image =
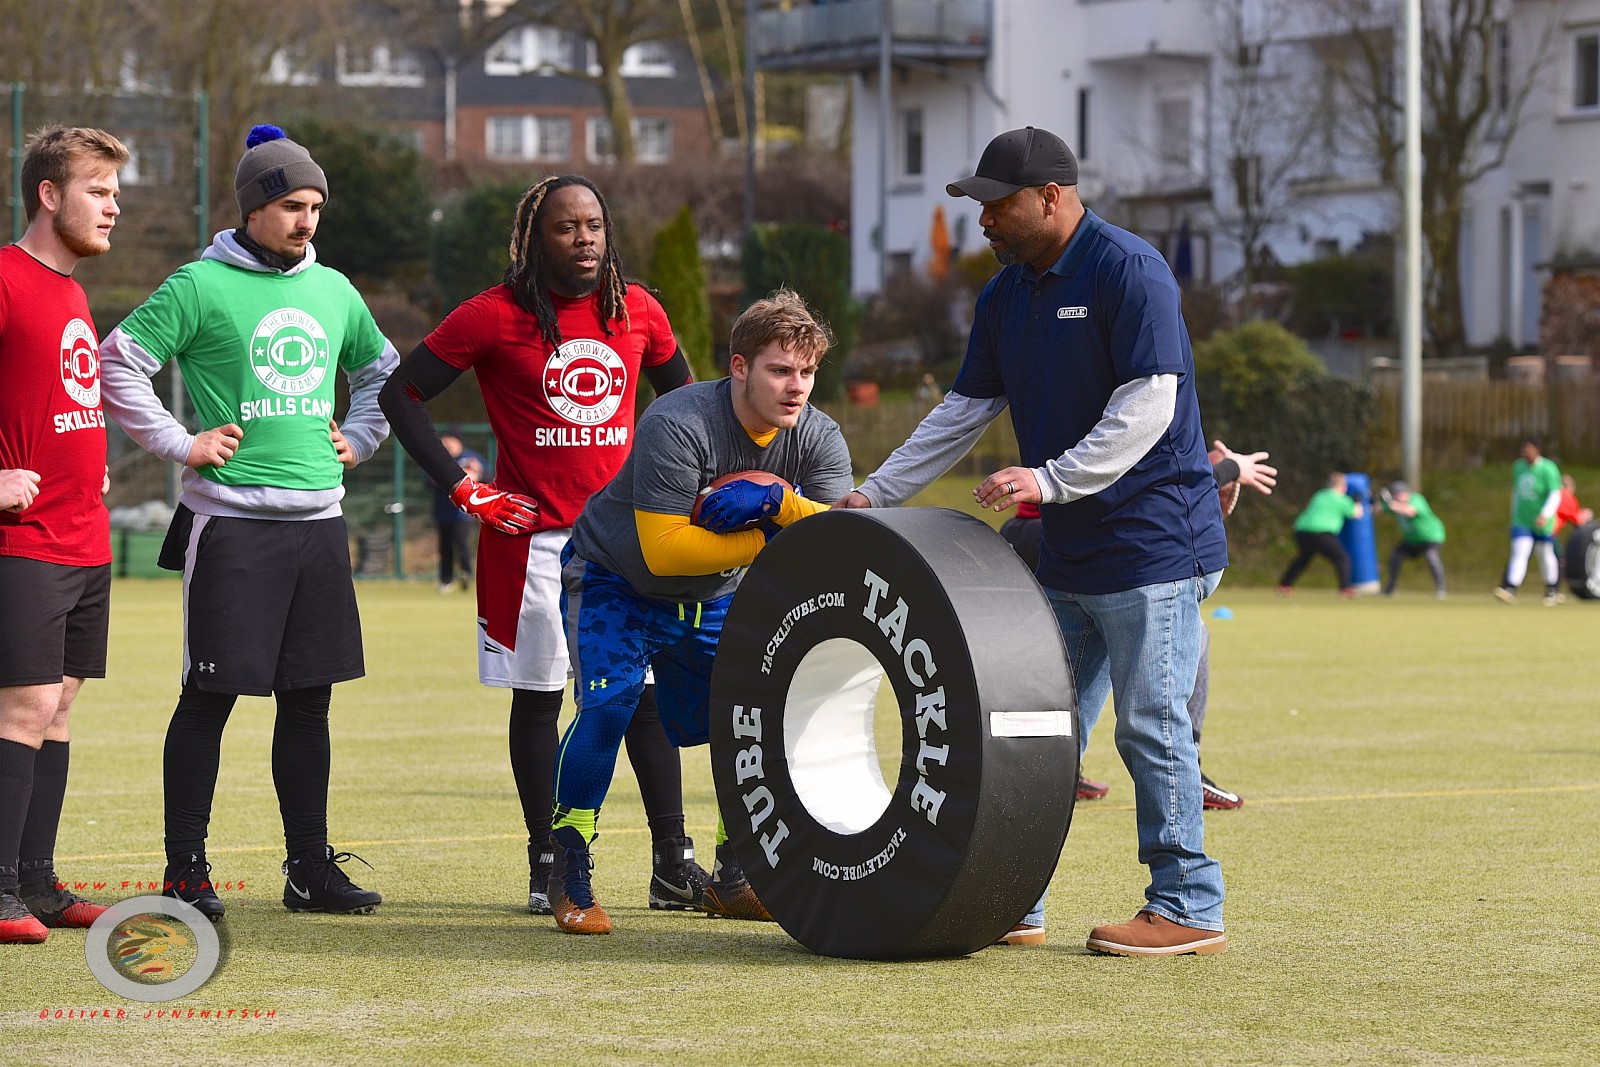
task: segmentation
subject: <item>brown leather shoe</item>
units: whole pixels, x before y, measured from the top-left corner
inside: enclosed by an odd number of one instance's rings
[[[1001,936],[994,944],[1001,945],[1021,945],[1034,946],[1046,944],[1046,931],[1044,925],[1035,925],[1019,922],[1007,933]]]
[[[1141,911],[1130,922],[1097,927],[1091,930],[1086,946],[1091,952],[1127,956],[1162,956],[1188,954],[1216,954],[1224,952],[1228,946],[1223,932],[1188,927],[1146,911]]]

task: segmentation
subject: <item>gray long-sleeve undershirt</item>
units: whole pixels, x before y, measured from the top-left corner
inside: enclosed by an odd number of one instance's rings
[[[1175,411],[1178,376],[1160,373],[1132,381],[1113,391],[1100,420],[1089,434],[1063,454],[1034,469],[1044,503],[1063,503],[1093,495],[1112,485],[1150,451],[1170,426]],[[858,489],[875,506],[899,506],[942,475],[974,446],[990,422],[1008,406],[1006,397],[972,398],[952,391],[918,426],[913,433]]]

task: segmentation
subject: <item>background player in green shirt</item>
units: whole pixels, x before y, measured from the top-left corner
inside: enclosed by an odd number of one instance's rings
[[[1545,586],[1544,606],[1555,606],[1566,599],[1559,591],[1559,570],[1552,533],[1561,493],[1561,476],[1558,466],[1551,460],[1542,456],[1541,442],[1531,436],[1522,442],[1519,459],[1514,463],[1511,508],[1511,552],[1503,582],[1494,593],[1505,603],[1515,603],[1517,591],[1526,575],[1530,556],[1537,548]]]
[[[1426,560],[1435,583],[1435,594],[1438,599],[1446,598],[1445,578],[1439,546],[1447,539],[1444,525],[1421,494],[1413,492],[1404,481],[1396,481],[1380,493],[1383,508],[1395,518],[1401,528],[1402,538],[1390,555],[1388,580],[1382,591],[1385,596],[1392,596],[1395,591],[1401,566],[1405,560],[1423,556]]]
[[[179,507],[162,549],[160,564],[183,573],[184,631],[182,690],[166,738],[164,758],[166,893],[189,902],[215,922],[223,916],[205,852],[225,725],[239,695],[274,696],[278,708],[272,743],[272,773],[285,828],[284,905],[292,911],[371,912],[382,896],[354,885],[338,865],[353,857],[328,845],[331,684],[364,675],[360,626],[341,502],[345,470],[371,457],[389,432],[377,396],[398,358],[348,278],[318,262],[311,242],[329,191],[325,175],[306,150],[273,125],[252,128],[234,180],[242,225],[218,233],[198,261],[182,266],[108,336],[101,349],[104,407],[143,448],[186,467]],[[193,435],[158,401],[149,378],[174,360],[193,399],[201,431]],[[350,403],[342,424],[333,422],[335,371],[349,379]]]
[[[1347,598],[1355,596],[1351,581],[1351,561],[1338,536],[1347,520],[1361,518],[1364,512],[1361,504],[1347,495],[1347,480],[1344,473],[1335,471],[1329,475],[1327,487],[1317,492],[1297,519],[1292,530],[1300,551],[1281,577],[1277,590],[1280,595],[1288,595],[1296,581],[1316,555],[1326,556],[1334,565],[1337,572],[1340,595]]]

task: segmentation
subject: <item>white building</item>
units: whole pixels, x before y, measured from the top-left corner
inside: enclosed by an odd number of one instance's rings
[[[1387,239],[1398,231],[1399,207],[1375,160],[1352,153],[1348,102],[1322,67],[1322,57],[1338,46],[1306,19],[1316,8],[1297,0],[822,0],[760,13],[757,50],[763,66],[847,70],[853,84],[852,287],[860,294],[876,292],[887,274],[927,265],[935,206],[943,207],[954,246],[964,253],[984,248],[974,201],[946,197],[946,182],[971,174],[984,145],[999,132],[1029,124],[1062,135],[1078,156],[1085,203],[1176,256],[1181,233],[1188,237],[1192,275],[1202,283],[1234,279],[1243,263],[1238,202],[1254,196],[1263,224],[1255,243],[1285,264],[1351,250],[1368,238]],[[1504,164],[1474,186],[1462,250],[1468,341],[1484,345],[1503,335],[1519,346],[1537,341],[1539,266],[1553,258],[1600,258],[1600,58],[1600,0],[1501,0],[1507,16],[1495,67],[1511,80],[1556,11],[1556,35]]]

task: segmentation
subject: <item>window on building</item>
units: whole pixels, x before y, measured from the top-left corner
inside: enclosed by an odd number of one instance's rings
[[[563,115],[512,115],[489,117],[486,130],[486,155],[495,160],[561,162],[568,160],[571,154],[571,118]]]
[[[320,78],[315,61],[302,49],[286,48],[274,51],[269,61],[268,68],[262,79],[266,84],[305,86],[320,84]]]
[[[1574,108],[1584,110],[1600,108],[1600,32],[1586,32],[1574,38],[1573,99]]]
[[[493,43],[485,52],[485,74],[501,76],[512,76],[535,72],[548,74],[570,67],[573,53],[569,36],[559,28],[543,26],[523,26],[509,31]]]
[[[1157,128],[1158,138],[1157,150],[1160,161],[1169,167],[1187,170],[1192,160],[1192,102],[1186,98],[1167,98],[1158,102]]]
[[[676,70],[670,50],[663,41],[647,41],[630,46],[623,53],[620,72],[623,77],[668,78],[675,76]]]
[[[905,178],[920,178],[924,172],[924,111],[921,107],[904,109],[900,113],[900,152],[901,176]]]
[[[176,155],[173,144],[166,140],[155,137],[130,137],[123,140],[129,151],[129,160],[119,173],[120,183],[124,186],[153,185],[168,185],[174,180]]]
[[[363,44],[339,44],[337,52],[337,76],[339,84],[355,86],[420,86],[424,83],[422,63],[416,54],[400,45],[384,42]]]
[[[486,153],[490,159],[520,160],[524,158],[524,124],[522,116],[492,116],[487,120],[486,141]]]
[[[672,150],[672,124],[669,118],[653,116],[633,119],[632,126],[635,142],[636,155],[639,162],[650,163],[663,163],[671,160]]]
[[[669,118],[657,116],[634,117],[630,125],[633,135],[636,161],[642,163],[662,163],[670,161],[672,154],[672,124]],[[615,163],[615,150],[610,120],[606,118],[591,118],[587,124],[587,152],[591,163]]]

